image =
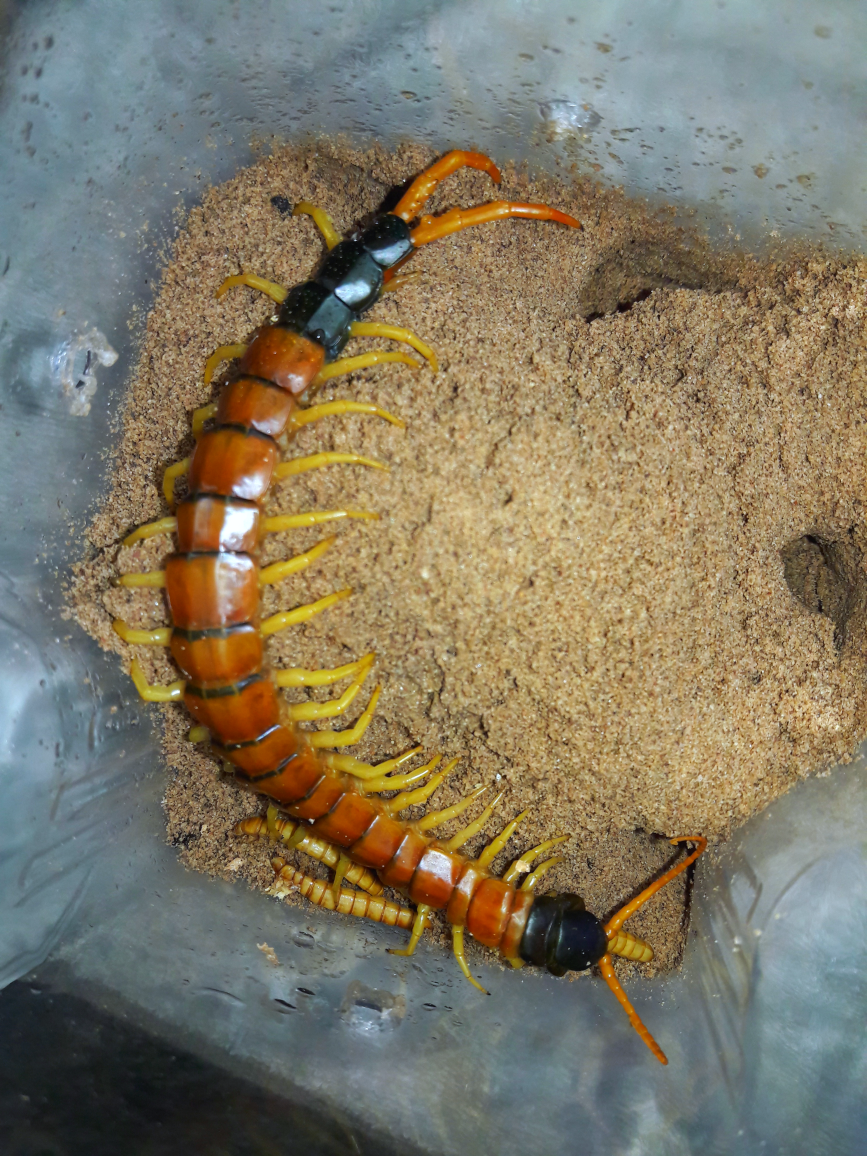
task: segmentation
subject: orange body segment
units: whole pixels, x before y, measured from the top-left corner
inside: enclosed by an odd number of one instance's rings
[[[258,545],[260,512],[258,505],[240,500],[211,494],[197,494],[184,499],[177,508],[178,553],[201,552],[225,552],[250,553]]]
[[[405,837],[406,825],[386,814],[380,812],[369,827],[352,845],[352,856],[355,861],[376,870],[384,868],[394,856]]]
[[[515,892],[512,907],[505,930],[499,945],[499,949],[505,957],[512,959],[518,957],[521,942],[533,902],[533,892],[519,890]]]
[[[464,867],[446,908],[446,918],[450,924],[461,926],[465,925],[469,908],[475,892],[487,876],[487,872],[480,868],[472,861],[466,861]]]
[[[166,562],[166,593],[173,624],[182,629],[200,630],[237,625],[253,621],[258,613],[259,599],[258,567],[250,555],[229,553],[213,554],[175,554]]]
[[[291,729],[283,725],[276,725],[253,741],[235,744],[213,744],[215,752],[229,761],[239,770],[249,777],[254,778],[277,768],[297,754],[299,747],[298,735]]]
[[[258,629],[248,623],[236,627],[220,628],[214,631],[183,631],[174,629],[169,646],[173,657],[184,677],[197,684],[236,682],[259,670],[263,660],[263,641]]]
[[[192,457],[189,473],[189,488],[192,493],[211,493],[253,501],[259,501],[270,487],[273,471],[280,458],[279,448],[273,439],[265,435],[229,426],[222,426],[204,433],[198,443]]]
[[[417,904],[425,904],[439,909],[447,906],[460,877],[464,862],[463,857],[458,853],[450,852],[434,843],[427,847],[408,885],[408,894],[411,900]]]
[[[489,877],[482,881],[472,898],[467,916],[467,925],[474,937],[487,946],[495,948],[499,947],[507,927],[515,894],[514,887],[497,878]]]
[[[258,674],[233,685],[217,688],[208,688],[187,684],[184,694],[184,704],[199,724],[205,726],[225,744],[248,742],[258,738],[280,722],[280,708],[275,685],[266,675]]]
[[[282,434],[297,404],[292,393],[273,383],[252,377],[242,377],[227,386],[221,393],[216,416],[218,423],[225,425],[238,425],[248,427],[275,439]]]
[[[248,374],[273,382],[297,397],[308,388],[324,364],[325,354],[323,347],[292,331],[278,326],[268,325],[260,329],[240,361],[239,368],[241,374]]]
[[[379,871],[380,877],[384,884],[403,891],[408,887],[428,845],[428,840],[412,828],[407,828],[400,845],[389,863]]]
[[[317,819],[313,826],[317,835],[323,839],[341,846],[353,844],[371,826],[381,808],[377,800],[347,790],[330,812]]]

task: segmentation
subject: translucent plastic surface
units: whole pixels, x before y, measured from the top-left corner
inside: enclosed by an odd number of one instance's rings
[[[152,281],[180,208],[251,159],[255,139],[335,130],[392,143],[411,135],[443,148],[463,143],[551,168],[559,161],[598,165],[601,177],[675,202],[723,234],[821,236],[848,246],[863,242],[867,178],[860,97],[867,68],[867,11],[862,4],[632,3],[352,3],[251,6],[200,2],[91,3],[27,4],[7,15],[0,130],[0,318],[0,394],[4,484],[0,493],[0,626],[1,634],[0,982],[21,975],[51,953],[71,990],[92,992],[186,1044],[420,1150],[434,1152],[856,1153],[864,1135],[865,781],[863,763],[805,784],[746,827],[717,863],[702,863],[693,900],[693,934],[683,975],[629,992],[672,1059],[668,1070],[655,1064],[600,983],[491,972],[486,1000],[432,947],[400,963],[384,954],[396,934],[295,910],[185,872],[162,840],[158,747],[144,711],[119,668],[61,616],[64,569],[80,548],[73,535],[100,495],[132,353],[129,319],[152,300]],[[265,941],[278,953],[277,968],[256,948]]]

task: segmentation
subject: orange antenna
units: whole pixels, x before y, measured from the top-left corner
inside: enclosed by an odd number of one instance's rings
[[[609,940],[617,933],[624,922],[639,909],[655,894],[690,866],[707,848],[707,839],[700,836],[682,836],[671,839],[670,843],[692,842],[697,845],[687,858],[666,872],[621,909],[603,926]],[[631,1004],[614,971],[610,954],[606,953],[598,962],[601,974],[626,1013],[633,1027],[651,1051],[662,1064],[667,1065],[667,1058]]]

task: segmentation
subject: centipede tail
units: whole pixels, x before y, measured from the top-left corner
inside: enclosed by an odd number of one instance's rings
[[[501,175],[491,160],[477,153],[454,151],[416,178],[394,208],[350,239],[342,239],[324,211],[304,202],[294,212],[311,215],[329,250],[314,278],[289,290],[252,273],[227,277],[217,295],[243,284],[264,292],[280,305],[276,323],[262,326],[248,342],[220,346],[206,363],[206,383],[225,359],[239,358],[236,378],[192,416],[196,445],[191,457],[166,468],[163,489],[171,513],[129,534],[127,543],[173,532],[177,546],[161,571],[122,577],[124,586],[164,587],[172,628],[141,632],[117,621],[114,630],[130,644],[167,646],[183,677],[167,687],[150,687],[135,660],[131,672],[141,695],[152,701],[182,701],[197,724],[190,737],[207,738],[215,754],[233,768],[237,781],[275,801],[290,818],[275,813],[239,825],[238,834],[271,837],[335,867],[334,884],[313,879],[276,857],[277,892],[295,888],[319,905],[413,929],[405,954],[412,954],[432,909],[445,911],[461,971],[477,986],[464,957],[464,931],[518,966],[531,962],[557,975],[598,964],[650,1047],[657,1047],[610,976],[609,952],[635,959],[652,958],[651,948],[619,929],[624,919],[702,852],[702,846],[604,926],[576,896],[534,897],[533,888],[558,857],[541,858],[563,838],[550,839],[528,852],[499,879],[489,869],[523,817],[513,820],[475,860],[462,855],[459,848],[482,829],[499,797],[458,834],[443,843],[425,833],[465,811],[478,793],[412,823],[399,819],[401,809],[427,800],[454,764],[438,770],[439,757],[413,772],[400,769],[417,748],[374,767],[333,750],[358,742],[375,709],[378,688],[354,725],[343,731],[307,731],[299,724],[342,715],[358,695],[374,661],[371,654],[329,671],[269,669],[263,638],[322,612],[352,593],[346,590],[260,621],[260,589],[317,562],[333,543],[331,537],[293,558],[261,569],[257,552],[262,535],[347,517],[374,519],[369,511],[337,510],[264,518],[263,505],[275,481],[336,463],[382,468],[382,463],[351,453],[323,453],[281,461],[281,446],[306,424],[348,413],[365,413],[403,427],[401,420],[374,405],[345,400],[309,405],[315,391],[326,379],[395,360],[419,369],[422,363],[401,350],[371,350],[347,358],[339,355],[352,337],[377,337],[406,344],[437,371],[435,352],[411,331],[360,319],[378,301],[396,271],[420,246],[476,224],[517,216],[582,228],[579,221],[549,206],[502,201],[414,221],[439,181],[464,165],[487,172],[496,183]],[[279,692],[283,686],[329,686],[349,678],[345,692],[326,703],[285,704]],[[382,885],[396,889],[415,905],[415,911],[381,896]],[[175,511],[174,484],[185,473],[188,491]],[[375,796],[392,789],[399,793],[387,802]],[[362,890],[343,888],[346,879]]]

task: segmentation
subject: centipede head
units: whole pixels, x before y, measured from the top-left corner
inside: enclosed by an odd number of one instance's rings
[[[608,949],[608,940],[603,923],[585,908],[584,900],[578,895],[542,895],[534,900],[520,946],[520,955],[525,961],[545,968],[554,976],[562,976],[568,971],[586,970],[599,961]]]

